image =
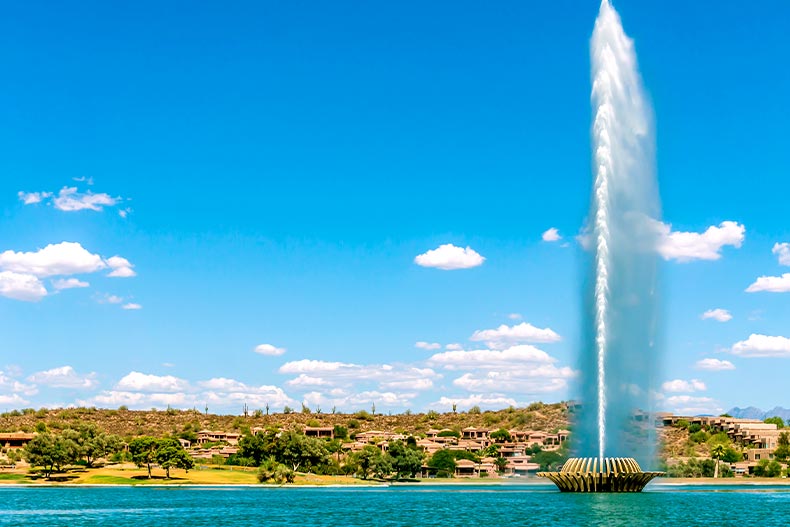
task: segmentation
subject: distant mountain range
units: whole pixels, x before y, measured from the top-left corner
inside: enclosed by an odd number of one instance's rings
[[[770,410],[764,411],[755,407],[749,407],[743,408],[735,407],[726,412],[733,417],[737,418],[756,419],[764,420],[769,417],[777,416],[782,418],[786,423],[790,418],[790,409],[778,406]]]

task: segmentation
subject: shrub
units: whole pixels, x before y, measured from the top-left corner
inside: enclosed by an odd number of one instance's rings
[[[469,414],[477,415],[481,414],[481,410],[479,406],[472,406],[468,411]]]

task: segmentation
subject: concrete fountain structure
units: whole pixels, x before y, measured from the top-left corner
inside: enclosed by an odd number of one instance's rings
[[[655,477],[663,476],[664,472],[645,472],[633,458],[604,458],[603,463],[599,464],[599,458],[570,458],[563,466],[559,472],[539,472],[537,476],[549,478],[562,492],[639,492]]]
[[[656,250],[666,229],[662,222],[655,170],[652,110],[640,78],[633,42],[624,32],[619,16],[607,0],[602,1],[591,40],[593,176],[592,199],[587,231],[580,236],[591,257],[584,345],[581,354],[582,411],[575,424],[576,450],[585,457],[569,459],[559,472],[537,474],[552,480],[562,491],[585,492],[637,492],[661,472],[642,472],[639,462],[649,465],[654,459],[655,439],[650,437],[650,427],[639,428],[634,414],[652,411],[657,375],[658,256]],[[626,457],[607,457],[608,451]]]

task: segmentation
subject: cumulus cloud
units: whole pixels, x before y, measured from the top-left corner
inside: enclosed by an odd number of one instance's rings
[[[122,306],[122,309],[127,310],[138,310],[142,309],[142,305],[138,303],[127,303]]]
[[[720,414],[723,410],[718,402],[710,397],[704,397],[685,395],[678,395],[669,397],[663,400],[663,405],[675,414],[684,415],[715,415]]]
[[[0,405],[10,406],[15,407],[20,407],[28,404],[28,400],[21,397],[15,393],[8,395],[4,394],[0,394]]]
[[[449,370],[480,369],[484,368],[495,369],[504,368],[509,369],[515,367],[520,363],[529,363],[550,364],[557,361],[547,353],[531,345],[518,345],[502,350],[483,349],[466,351],[447,351],[435,354],[428,359],[429,364],[443,367]]]
[[[398,391],[418,392],[432,388],[435,380],[442,377],[432,369],[400,364],[358,364],[304,359],[296,361],[287,362],[280,367],[279,373],[298,375],[285,383],[292,387],[324,386],[339,387],[346,389],[352,386],[363,387],[359,390],[365,390],[364,386],[370,384],[375,386],[377,392]]]
[[[732,319],[732,316],[727,309],[715,308],[717,309],[706,310],[700,317],[702,320],[711,319],[715,320],[719,322],[726,322]]]
[[[19,200],[23,202],[25,205],[36,204],[52,196],[52,193],[48,192],[24,192],[20,191],[18,194]]]
[[[73,367],[68,365],[34,373],[26,379],[30,382],[55,388],[88,389],[95,388],[98,384],[95,372],[84,374],[78,374]]]
[[[34,252],[16,252],[8,249],[0,254],[0,269],[41,277],[60,275],[69,275],[94,272],[106,268],[105,264],[99,255],[91,253],[82,247],[80,243],[74,242],[63,242],[48,245],[44,248]]]
[[[535,394],[553,392],[567,388],[568,380],[576,376],[576,372],[572,368],[566,367],[559,368],[550,363],[531,367],[514,367],[505,371],[490,371],[483,373],[466,373],[454,380],[452,384],[471,392],[478,391],[502,391],[523,394]]]
[[[542,235],[542,240],[546,242],[554,242],[558,241],[562,239],[557,228],[552,227],[545,231]]]
[[[495,394],[472,394],[467,396],[457,397],[450,397],[442,396],[439,400],[428,405],[433,408],[444,409],[448,409],[455,405],[462,410],[467,410],[474,406],[487,409],[499,409],[511,406],[516,406],[519,404],[514,399],[505,395],[493,393]]]
[[[37,301],[49,294],[40,279],[55,276],[68,277],[52,279],[51,284],[55,291],[73,288],[89,287],[90,283],[68,275],[93,273],[109,267],[113,270],[108,276],[134,276],[133,266],[126,259],[116,256],[105,260],[99,255],[86,250],[79,242],[63,242],[48,245],[35,251],[21,252],[9,250],[0,253],[0,295],[23,301]]]
[[[437,268],[443,270],[452,270],[472,268],[482,265],[485,260],[485,258],[469,247],[463,248],[455,246],[451,244],[444,244],[435,249],[426,252],[415,257],[414,262],[418,265],[424,267]]]
[[[130,382],[123,382],[126,377],[112,390],[103,391],[91,398],[78,401],[79,405],[88,406],[115,407],[122,405],[137,408],[172,406],[185,408],[201,406],[207,404],[211,408],[230,409],[239,409],[244,405],[261,408],[268,405],[275,408],[296,403],[280,387],[266,385],[256,386],[246,384],[235,379],[223,378],[214,378],[191,385],[187,381],[168,376],[164,377],[139,374]]]
[[[418,341],[415,343],[415,347],[420,349],[429,350],[434,350],[442,348],[441,344],[437,343],[431,343],[424,341]]]
[[[390,391],[383,391],[373,390],[357,392],[351,392],[341,389],[335,389],[328,392],[311,391],[304,395],[304,403],[308,406],[313,408],[320,407],[325,408],[336,407],[348,411],[352,411],[361,407],[368,407],[375,404],[378,408],[387,407],[391,408],[404,407],[411,405],[417,393],[398,393]]]
[[[476,330],[470,338],[473,341],[484,341],[489,346],[495,348],[503,347],[509,344],[518,343],[550,343],[559,341],[562,338],[550,328],[538,328],[525,322],[512,326],[502,325],[495,329]]]
[[[77,187],[63,187],[57,196],[52,201],[56,209],[63,211],[70,212],[84,210],[101,211],[106,206],[115,206],[121,198],[113,197],[105,193],[93,193],[90,191],[83,193],[78,192]]]
[[[520,320],[524,317],[521,314],[517,313],[511,313],[506,316],[511,320]]]
[[[271,344],[261,344],[256,346],[254,350],[258,354],[270,356],[278,356],[282,355],[286,352],[286,348],[278,347]]]
[[[666,260],[676,260],[680,262],[688,262],[696,260],[716,260],[720,258],[722,249],[726,246],[741,247],[745,236],[745,226],[732,221],[725,221],[716,226],[711,226],[702,233],[671,231],[671,226],[660,222],[654,222],[659,234],[657,251]]]
[[[779,264],[785,266],[790,266],[790,243],[785,242],[783,243],[775,243],[772,249],[773,254],[777,255]]]
[[[748,286],[746,292],[752,293],[755,292],[772,292],[777,293],[790,292],[790,273],[785,273],[780,276],[759,276],[755,282]]]
[[[106,276],[113,277],[123,277],[123,278],[136,276],[136,273],[133,269],[134,266],[125,258],[116,255],[111,257],[106,260],[106,264],[111,268],[111,272]]]
[[[450,343],[445,346],[445,349],[451,351],[463,350],[463,346],[459,343]]]
[[[737,342],[732,346],[731,352],[735,355],[752,358],[775,357],[790,358],[790,338],[782,336],[770,336],[759,334],[751,334],[746,340]]]
[[[57,290],[62,290],[76,288],[82,288],[89,287],[90,283],[74,278],[66,278],[64,279],[53,279],[51,282],[53,287]]]
[[[705,391],[707,388],[704,382],[697,379],[686,380],[677,379],[665,382],[661,385],[664,392],[673,393],[689,393],[699,391]]]
[[[0,296],[22,301],[35,302],[40,300],[48,294],[47,290],[39,279],[33,275],[8,271],[0,271]]]
[[[188,381],[172,376],[160,376],[132,371],[121,379],[116,386],[114,390],[136,392],[177,392],[186,390],[189,386]]]
[[[700,370],[713,371],[717,371],[734,370],[735,368],[734,364],[727,360],[723,360],[712,358],[705,358],[700,360],[695,363],[695,367]]]

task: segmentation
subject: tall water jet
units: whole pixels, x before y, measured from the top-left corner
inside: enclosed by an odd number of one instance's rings
[[[595,456],[602,465],[606,455],[630,456],[650,465],[654,448],[649,426],[639,426],[636,411],[650,411],[656,366],[657,266],[656,246],[660,209],[655,172],[652,112],[639,73],[633,41],[625,34],[618,14],[607,0],[602,0],[591,39],[593,179],[592,200],[586,237],[591,254],[591,275],[588,286],[586,342],[582,354],[582,390],[583,406],[577,428],[581,443],[577,445],[581,454]]]

